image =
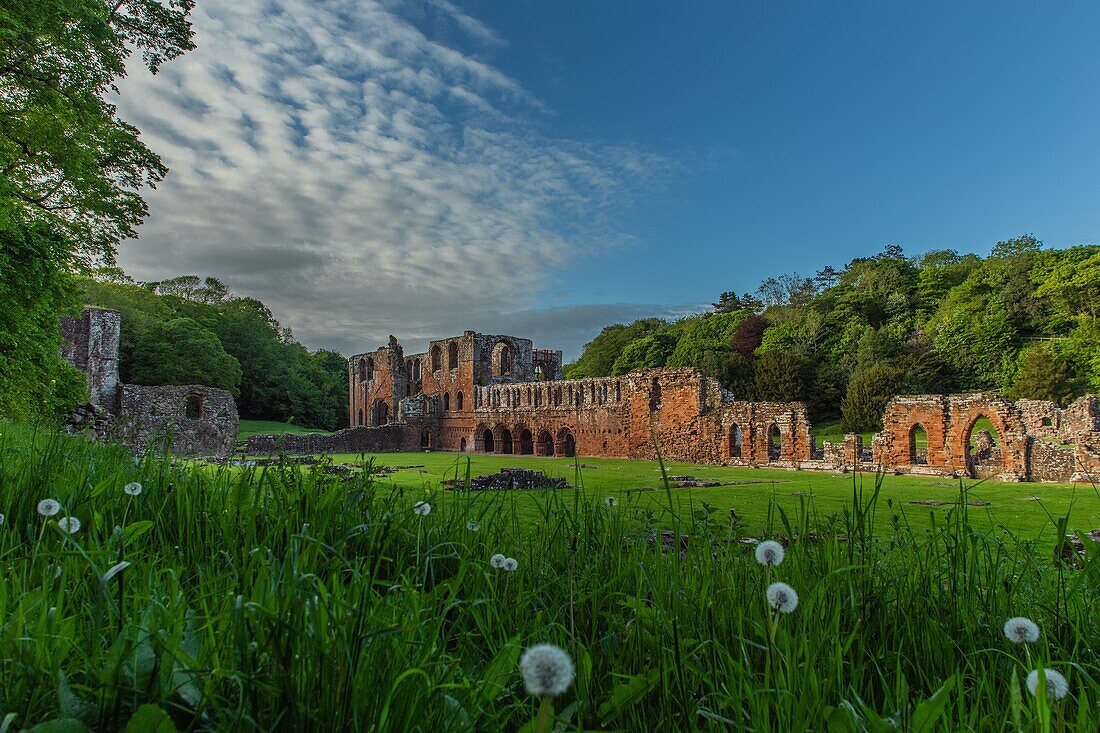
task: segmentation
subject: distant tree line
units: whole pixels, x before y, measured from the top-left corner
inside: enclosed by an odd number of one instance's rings
[[[333,430],[347,425],[347,360],[338,353],[326,350],[311,352],[294,339],[290,329],[282,327],[262,301],[234,296],[219,280],[188,275],[158,282],[137,283],[114,267],[99,269],[94,276],[79,279],[85,303],[116,310],[122,314],[120,376],[126,382],[145,385],[200,384],[229,390],[235,395],[242,417],[288,421],[307,426]]]
[[[652,318],[606,327],[565,370],[567,378],[617,375],[641,367],[696,366],[743,399],[806,402],[815,421],[840,420],[842,429],[863,433],[880,429],[884,407],[895,394],[964,391],[998,391],[1010,397],[1051,400],[1063,405],[1085,392],[1100,393],[1100,246],[1079,246],[1061,250],[1046,249],[1034,236],[1026,235],[996,244],[987,258],[942,249],[907,258],[899,246],[888,246],[877,256],[853,259],[840,271],[828,266],[811,278],[793,274],[765,280],[755,293],[722,292],[711,311],[672,322]]]

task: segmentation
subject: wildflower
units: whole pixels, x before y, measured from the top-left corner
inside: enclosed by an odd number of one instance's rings
[[[782,613],[791,613],[798,607],[798,596],[795,590],[790,586],[784,583],[777,582],[770,584],[766,590],[766,596],[770,607]]]
[[[421,501],[415,504],[413,510],[416,514],[422,517],[428,515],[432,511],[432,507],[429,503]]]
[[[780,565],[783,561],[785,556],[785,552],[784,548],[779,542],[768,540],[760,542],[756,547],[755,552],[756,561],[761,565],[768,567],[772,567]]]
[[[61,529],[69,534],[75,534],[81,529],[81,521],[75,517],[67,516],[58,520],[58,525]]]
[[[467,529],[472,532],[476,532],[480,530],[480,525],[478,521],[474,520],[469,520],[466,525]]]
[[[61,505],[54,499],[47,498],[40,501],[37,506],[38,513],[42,516],[55,516],[61,509]]]
[[[526,650],[519,661],[526,688],[529,694],[542,698],[560,696],[568,689],[574,678],[574,665],[568,654],[559,647],[548,644],[540,644]]]
[[[6,517],[4,514],[0,513],[0,526],[1,524],[2,526],[6,519]]]
[[[131,482],[126,484],[123,488],[124,493],[130,496],[139,496],[143,490],[143,486],[138,482]]]
[[[498,553],[493,555],[490,559],[490,565],[494,568],[498,569],[502,568],[507,558],[502,554]]]
[[[1031,620],[1025,617],[1015,617],[1007,620],[1004,625],[1003,629],[1004,633],[1008,640],[1016,644],[1033,643],[1039,639],[1039,627]]]
[[[615,507],[618,502],[616,498],[611,496],[607,496],[605,500],[606,505],[610,507]]]
[[[504,570],[511,572],[515,571],[518,567],[518,561],[514,558],[506,558],[503,562],[501,566]]]
[[[1055,670],[1049,668],[1044,670],[1046,682],[1046,693],[1048,697],[1056,700],[1064,698],[1068,693],[1069,687],[1068,682],[1064,676]],[[1034,697],[1037,693],[1039,682],[1039,670],[1035,669],[1028,674],[1026,681],[1027,686],[1030,692]]]

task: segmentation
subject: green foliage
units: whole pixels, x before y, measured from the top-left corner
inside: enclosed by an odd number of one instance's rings
[[[1064,406],[1070,402],[1076,393],[1073,373],[1068,363],[1050,347],[1041,346],[1026,349],[1021,352],[1018,359],[1018,369],[1010,391],[1010,396],[1014,399],[1034,399],[1052,401]]]
[[[678,340],[675,335],[665,332],[657,332],[632,342],[625,347],[612,366],[612,375],[620,375],[636,369],[652,368],[665,366],[668,359],[676,348]]]
[[[754,396],[756,400],[782,402],[801,401],[807,398],[813,378],[813,364],[811,360],[798,354],[780,351],[767,351],[759,356],[755,363],[754,374]]]
[[[1076,381],[1082,389],[1092,393],[1100,394],[1100,318],[1082,318],[1077,325],[1059,345],[1059,351],[1069,364],[1074,373]]]
[[[241,376],[240,363],[225,351],[216,335],[191,318],[178,318],[166,322],[159,328],[146,331],[137,342],[130,370],[132,379],[136,384],[157,385],[176,385],[199,384],[227,390],[238,395]]]
[[[878,364],[855,374],[849,384],[841,406],[841,430],[846,433],[852,432],[856,433],[875,432],[882,430],[882,422],[886,407],[891,398],[903,390],[907,375],[899,368]]]
[[[0,590],[0,665],[8,730],[240,730],[517,731],[530,722],[539,703],[526,693],[516,662],[525,646],[556,643],[576,662],[577,680],[554,704],[554,730],[954,731],[1040,731],[1053,708],[1057,730],[1094,732],[1100,691],[1099,552],[1055,568],[1050,560],[1054,539],[1064,534],[1046,515],[1073,505],[1072,525],[1096,526],[1100,502],[1091,495],[1053,490],[1043,504],[1019,501],[1033,490],[995,482],[957,491],[920,478],[801,474],[798,493],[765,485],[677,491],[667,507],[655,462],[593,460],[584,473],[603,488],[510,492],[442,491],[437,481],[464,469],[450,455],[424,454],[415,467],[385,479],[362,470],[349,477],[332,476],[326,464],[240,469],[147,459],[135,465],[128,451],[0,423],[0,512],[6,516],[0,541],[6,576]],[[1069,677],[1070,695],[1048,706],[1031,696],[1020,683],[1035,663],[1055,668]],[[741,545],[744,536],[786,539],[786,559],[777,568],[763,569]],[[518,462],[573,476],[573,461],[512,456],[473,456],[475,473]],[[1031,616],[1042,630],[1041,643],[1025,648],[1009,643],[1000,630],[1007,617]],[[764,587],[775,579],[793,585],[801,600],[793,613],[777,616],[764,603]],[[713,466],[676,467],[694,475],[790,479],[792,474]],[[83,525],[73,536],[34,509],[47,496]],[[493,569],[487,560],[498,551],[518,559],[516,572]],[[904,512],[912,500],[942,498],[948,506]],[[719,520],[735,504],[751,533]],[[993,502],[979,513],[966,505],[979,497]],[[421,499],[433,506],[427,517],[411,511]],[[139,497],[122,492],[131,480],[144,486]],[[408,463],[407,454],[382,457],[388,463]]]
[[[642,319],[628,325],[616,324],[606,327],[592,341],[587,344],[581,357],[564,368],[565,378],[574,379],[589,377],[612,376],[614,364],[628,344],[665,328],[669,324],[659,319]]]
[[[15,418],[55,418],[87,397],[85,378],[60,357],[61,339],[58,320],[59,313],[74,309],[77,302],[71,277],[57,265],[67,257],[67,244],[43,225],[31,225],[0,230],[0,325],[0,415]]]

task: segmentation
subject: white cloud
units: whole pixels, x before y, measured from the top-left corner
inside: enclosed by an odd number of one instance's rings
[[[544,105],[520,84],[483,59],[424,35],[409,17],[417,11],[358,0],[204,0],[194,12],[197,50],[165,66],[155,78],[136,70],[123,86],[119,109],[172,170],[167,180],[149,196],[151,215],[138,241],[123,245],[119,262],[138,279],[158,279],[186,273],[218,276],[236,292],[261,298],[306,344],[359,351],[382,343],[390,332],[411,341],[500,324],[502,315],[539,310],[538,295],[560,264],[581,251],[622,241],[614,220],[623,203],[669,170],[669,162],[634,147],[556,138],[543,131]],[[446,0],[431,3],[481,47],[503,44],[494,31]]]

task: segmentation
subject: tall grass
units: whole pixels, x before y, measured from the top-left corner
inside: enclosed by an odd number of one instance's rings
[[[460,501],[438,492],[392,489],[364,474],[349,478],[330,475],[325,466],[240,469],[189,466],[149,455],[136,462],[127,452],[12,424],[0,424],[0,649],[0,732],[67,718],[68,730],[123,730],[130,722],[140,730],[518,730],[533,721],[540,701],[525,694],[517,667],[522,648],[542,641],[560,645],[576,660],[577,681],[555,707],[560,730],[929,731],[1096,731],[1100,716],[1100,555],[1090,546],[1086,558],[1054,563],[1053,549],[972,527],[965,503],[930,530],[911,530],[902,518],[885,537],[870,531],[884,502],[873,477],[855,477],[849,510],[821,521],[807,502],[796,515],[774,509],[767,534],[788,545],[783,565],[763,569],[727,519],[702,510],[687,517],[640,508],[628,499],[612,507],[582,492],[540,493],[534,528],[509,492],[486,492]],[[1058,702],[1032,698],[1021,681],[1036,664],[1060,670],[1070,681],[1070,696]],[[1042,627],[1041,642],[1026,649],[1009,644],[1000,631],[1005,618],[1028,615]],[[764,601],[764,588],[777,579],[794,586],[802,600],[794,613],[776,619]],[[498,551],[519,560],[514,573],[489,567],[489,557]],[[64,505],[57,517],[40,517],[35,504],[49,496]],[[76,515],[84,525],[74,536],[61,532],[55,519]],[[434,510],[423,518],[411,510],[416,501],[428,501]],[[144,488],[138,497],[122,491],[133,480]],[[468,475],[468,465],[456,465],[452,477]]]

